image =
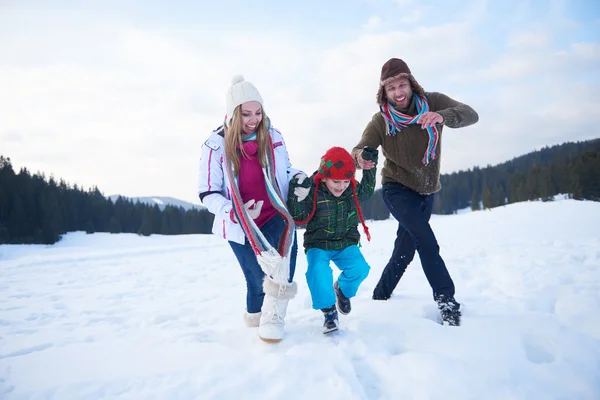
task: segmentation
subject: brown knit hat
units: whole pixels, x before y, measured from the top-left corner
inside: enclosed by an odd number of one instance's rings
[[[425,93],[412,74],[409,67],[403,60],[396,58],[391,58],[382,66],[379,89],[377,95],[377,103],[381,106],[386,105],[387,99],[384,86],[391,81],[401,77],[407,78],[410,82],[413,91],[423,97]]]

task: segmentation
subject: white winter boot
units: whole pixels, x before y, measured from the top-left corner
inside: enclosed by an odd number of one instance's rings
[[[247,310],[244,314],[244,321],[247,327],[258,327],[260,322],[261,312],[252,313],[248,313]]]
[[[295,296],[297,292],[297,286],[295,282],[287,284],[279,284],[274,282],[266,276],[263,283],[265,295],[260,319],[259,334],[260,339],[266,342],[275,343],[281,341],[284,335],[284,320],[289,300]]]

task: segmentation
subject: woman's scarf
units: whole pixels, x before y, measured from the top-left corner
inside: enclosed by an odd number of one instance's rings
[[[262,168],[265,180],[268,197],[276,211],[283,217],[287,225],[282,235],[278,249],[273,248],[254,221],[248,214],[241,197],[238,181],[233,172],[233,165],[230,160],[224,159],[225,169],[231,186],[233,209],[238,221],[242,228],[257,257],[259,264],[267,276],[277,283],[286,285],[289,281],[290,269],[290,256],[295,230],[295,225],[292,217],[286,207],[284,199],[276,181],[274,151],[271,139],[269,136],[269,151],[267,151],[267,165]]]

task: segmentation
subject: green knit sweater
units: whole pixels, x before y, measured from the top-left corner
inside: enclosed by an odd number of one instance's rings
[[[413,124],[403,129],[394,136],[388,135],[386,131],[386,123],[380,111],[376,113],[365,129],[360,141],[352,151],[352,155],[356,158],[357,153],[365,147],[377,148],[381,146],[385,160],[381,172],[382,184],[393,182],[400,183],[422,194],[430,194],[441,190],[440,179],[441,144],[443,127],[458,128],[468,126],[478,122],[478,114],[469,106],[452,99],[441,93],[431,92],[425,94],[428,101],[430,110],[439,113],[444,119],[443,124],[438,124],[439,138],[435,160],[431,160],[429,165],[423,165],[422,160],[428,144],[428,133],[418,124]],[[418,114],[414,98],[407,110],[402,110],[405,114],[414,116]]]

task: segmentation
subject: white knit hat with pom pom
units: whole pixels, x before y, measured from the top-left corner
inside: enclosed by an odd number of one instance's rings
[[[245,81],[243,75],[235,75],[232,79],[232,85],[227,92],[226,97],[227,114],[226,121],[229,124],[233,115],[235,108],[240,105],[250,101],[256,101],[263,105],[263,100],[260,94],[256,88],[252,83]]]

